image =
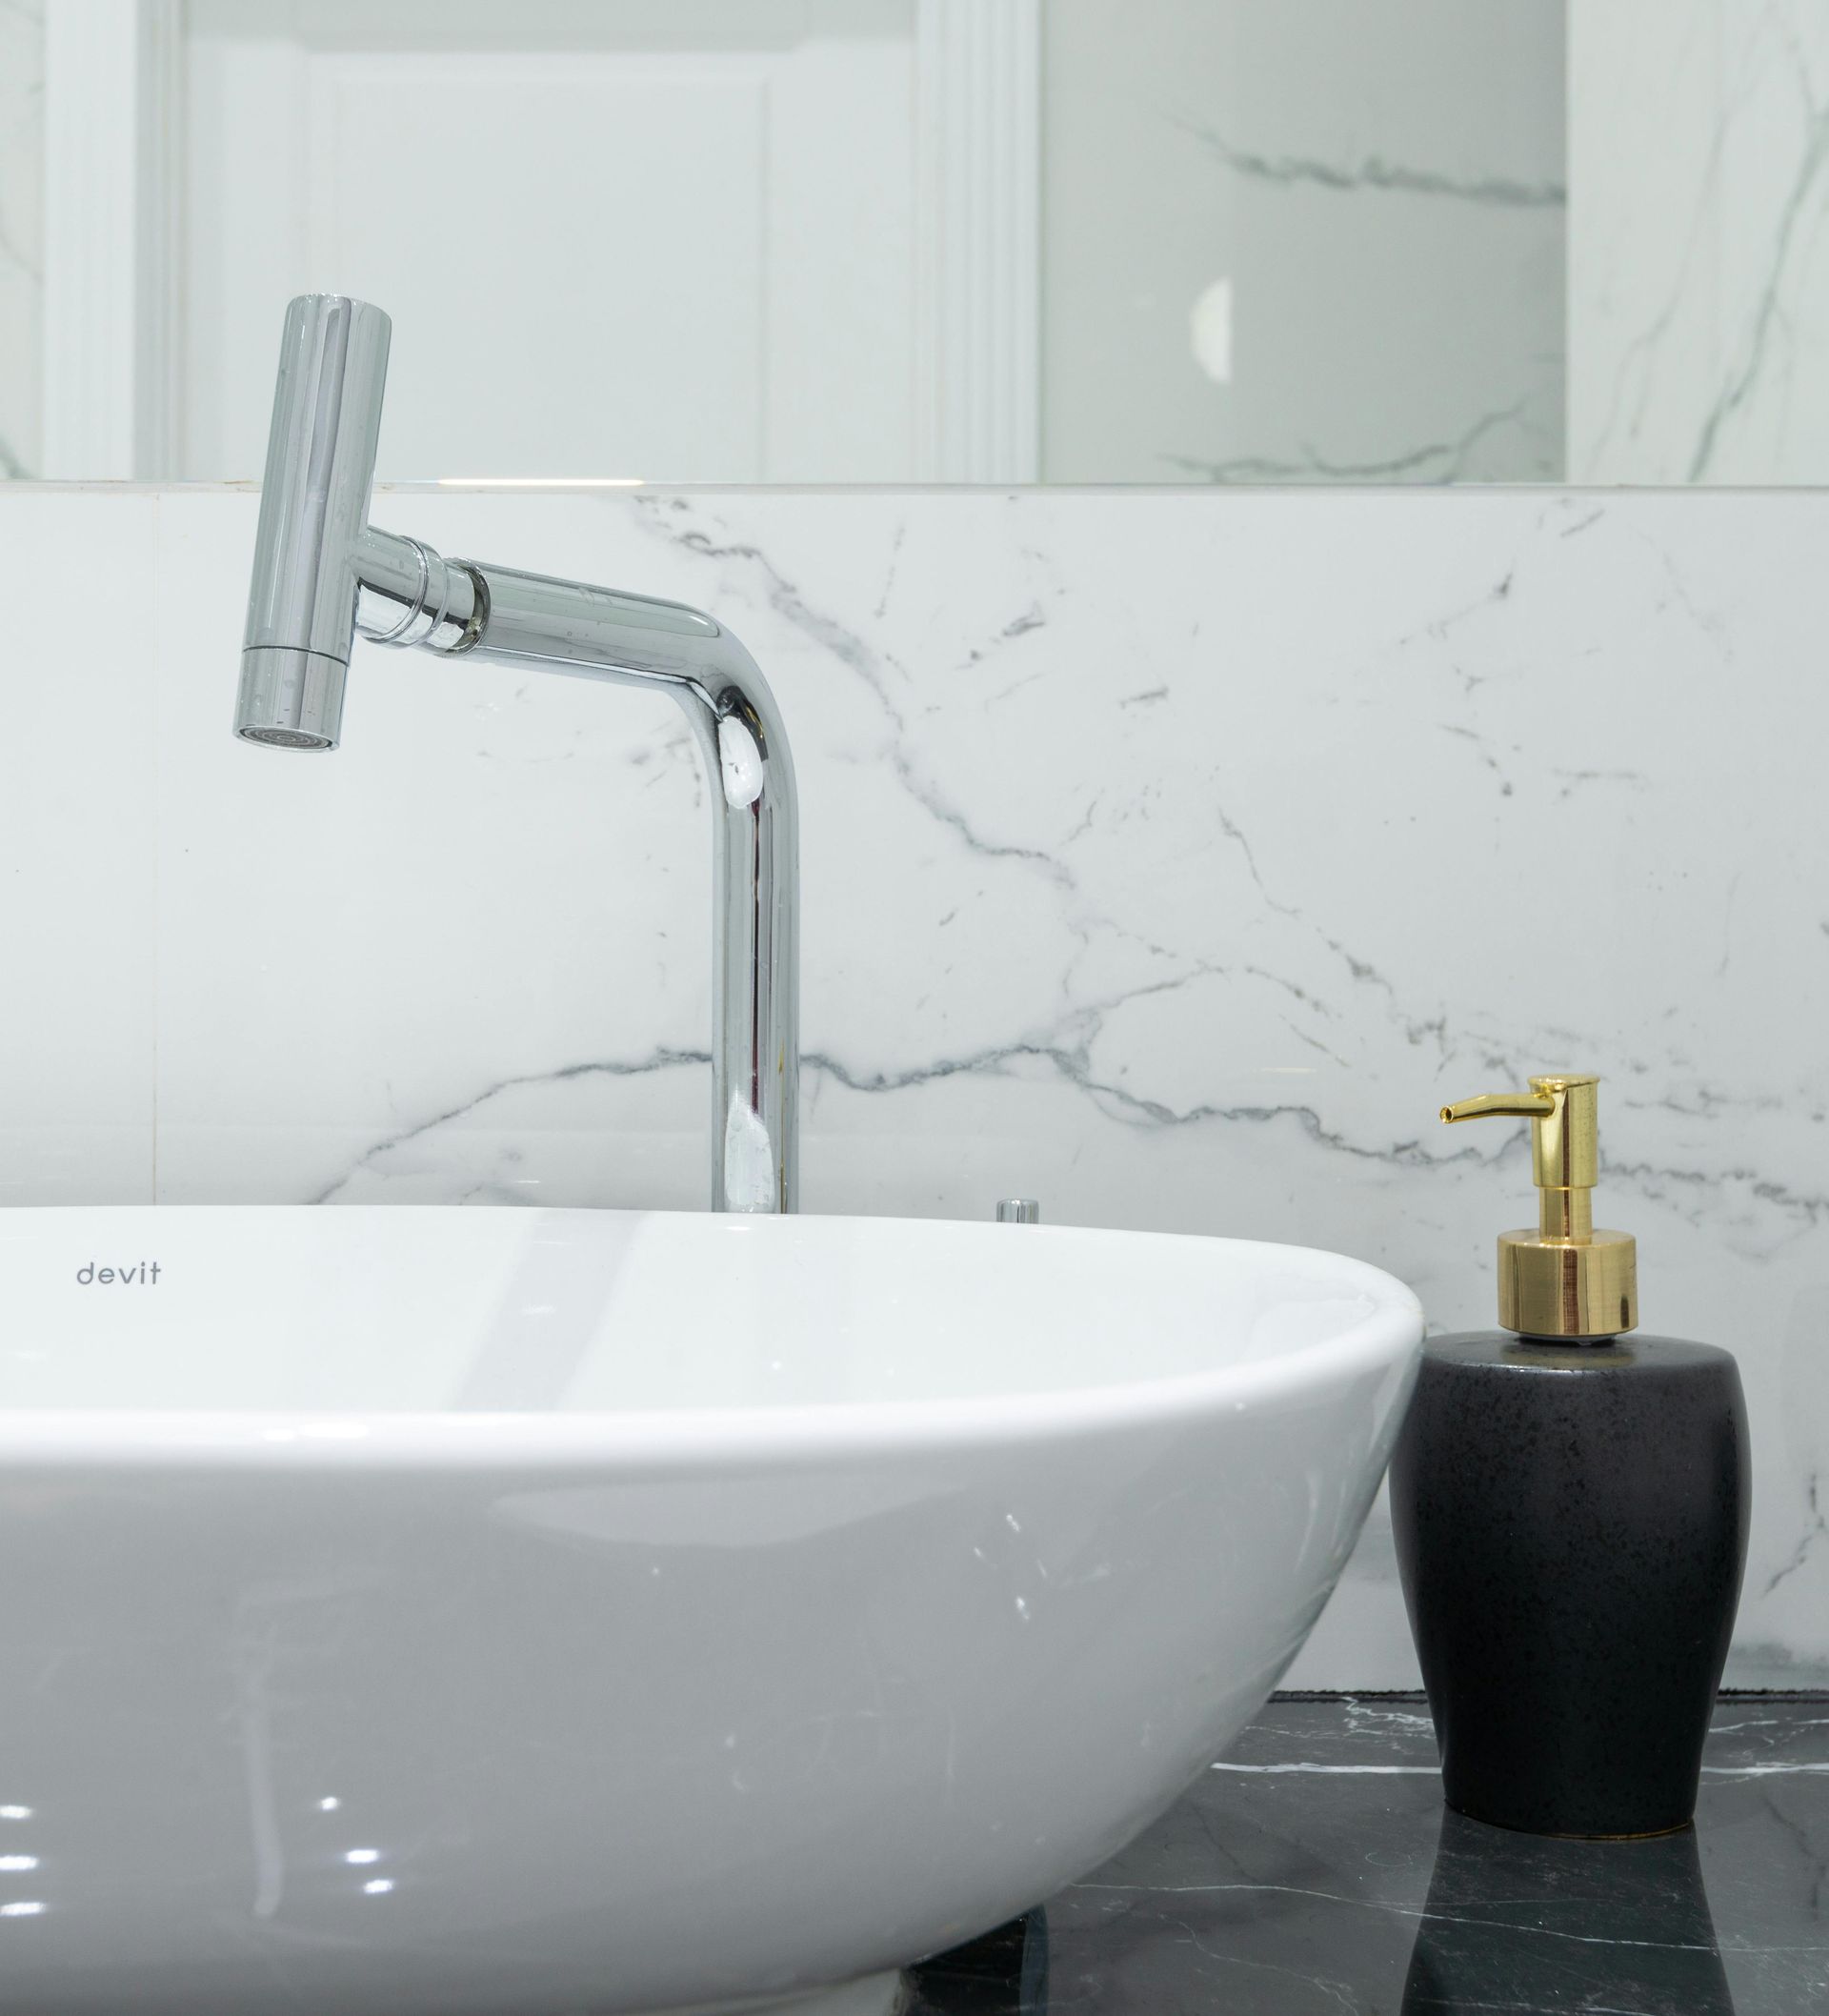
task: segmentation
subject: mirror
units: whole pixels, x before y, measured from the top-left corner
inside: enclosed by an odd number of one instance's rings
[[[396,336],[381,476],[779,483],[1808,482],[1829,462],[1829,375],[1807,369],[1829,302],[1813,70],[1829,61],[1829,17],[1744,0],[10,0],[0,8],[0,473],[19,478],[257,479],[284,303],[304,290],[352,292],[389,310]]]

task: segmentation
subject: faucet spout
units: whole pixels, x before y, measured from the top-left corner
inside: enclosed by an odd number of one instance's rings
[[[266,473],[235,727],[238,736],[271,746],[327,751],[339,741],[345,675],[354,637],[668,692],[686,712],[708,772],[714,824],[714,898],[712,1208],[775,1214],[797,1209],[798,958],[797,797],[789,743],[768,683],[739,640],[711,617],[680,604],[472,561],[447,561],[423,542],[382,532],[367,522],[390,326],[378,309],[339,296],[304,296],[289,308]]]

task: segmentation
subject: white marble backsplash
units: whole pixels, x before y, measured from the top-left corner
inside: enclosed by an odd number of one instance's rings
[[[804,800],[807,1209],[986,1216],[1000,1194],[1037,1194],[1050,1220],[1294,1239],[1360,1254],[1414,1282],[1438,1328],[1491,1321],[1493,1234],[1532,1212],[1523,1130],[1442,1130],[1438,1102],[1561,1067],[1604,1073],[1602,1220],[1638,1233],[1645,1327],[1727,1343],[1739,1352],[1755,1419],[1758,1510],[1733,1680],[1792,1685],[1829,1679],[1829,796],[1821,785],[1829,495],[1710,493],[548,493],[406,490],[378,497],[376,518],[441,548],[696,602],[738,631],[774,681],[793,735]],[[242,747],[228,733],[256,499],[246,491],[0,491],[9,709],[0,764],[7,949],[0,1194],[7,1201],[416,1200],[699,1204],[705,1186],[709,852],[694,753],[673,709],[625,691],[358,647],[340,754],[308,758]],[[1382,1515],[1291,1682],[1367,1688],[1415,1682]]]
[[[1581,483],[1817,483],[1829,479],[1829,379],[1821,366],[1829,309],[1829,13],[1818,0],[1583,0],[1569,9],[1568,476]]]

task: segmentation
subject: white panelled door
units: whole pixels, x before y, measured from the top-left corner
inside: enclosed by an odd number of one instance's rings
[[[739,481],[1025,482],[1036,475],[1039,0],[58,0],[46,23],[45,473],[61,479],[257,476],[283,303],[303,290],[345,291],[376,300],[394,315],[396,365],[381,443],[381,474]]]
[[[723,482],[907,478],[914,473],[915,0],[193,0],[185,12],[182,191],[187,255],[180,307],[179,474],[199,478],[259,474],[284,302],[307,289],[352,292],[384,305],[396,324],[381,476],[633,477]]]

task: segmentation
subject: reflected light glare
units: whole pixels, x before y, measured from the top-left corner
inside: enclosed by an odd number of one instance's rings
[[[0,1905],[0,1917],[13,1918],[31,1917],[44,1914],[48,1906],[41,1901],[19,1901]]]
[[[613,478],[450,476],[436,480],[439,486],[482,489],[622,489],[643,487],[645,479],[633,477]]]
[[[375,1879],[363,1884],[364,1894],[375,1895],[385,1894],[392,1891],[394,1887],[393,1881],[387,1879]]]
[[[380,1860],[380,1851],[371,1847],[360,1847],[346,1852],[345,1859],[348,1864],[360,1865],[371,1865]]]
[[[26,1871],[37,1868],[40,1861],[36,1856],[20,1854],[0,1855],[0,1871],[11,1872]]]
[[[24,1820],[32,1817],[34,1808],[22,1804],[0,1804],[0,1820],[10,1821]]]

